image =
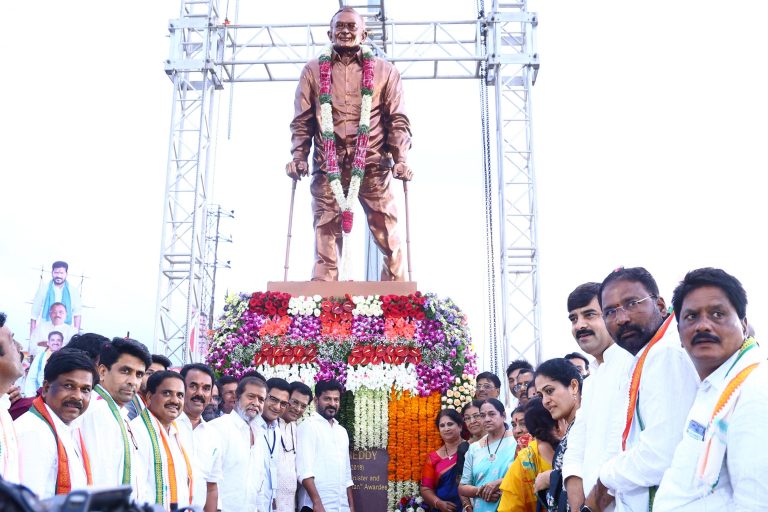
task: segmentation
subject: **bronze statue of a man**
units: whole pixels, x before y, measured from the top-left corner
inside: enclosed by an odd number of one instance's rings
[[[353,8],[344,7],[333,16],[328,34],[333,46],[324,55],[307,63],[302,72],[295,96],[295,114],[290,126],[292,134],[292,161],[286,165],[286,172],[293,180],[309,174],[307,161],[313,140],[314,147],[311,186],[315,236],[315,261],[312,280],[335,281],[339,278],[338,258],[342,248],[342,223],[347,232],[351,222],[352,196],[356,191],[375,241],[385,257],[381,280],[403,280],[401,243],[396,233],[397,213],[394,196],[391,189],[391,179],[411,180],[412,172],[406,162],[407,152],[411,144],[410,124],[404,108],[400,75],[391,63],[372,56],[360,45],[367,36],[364,20]]]

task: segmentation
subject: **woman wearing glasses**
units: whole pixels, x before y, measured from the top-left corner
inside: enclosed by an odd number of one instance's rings
[[[422,473],[421,496],[433,510],[443,512],[453,512],[460,510],[462,506],[458,495],[457,472],[457,466],[456,459],[459,445],[462,441],[461,436],[463,421],[461,415],[453,409],[443,409],[438,415],[435,422],[443,441],[444,445],[437,450],[429,453]]]
[[[535,512],[537,508],[537,498],[533,486],[538,474],[551,471],[554,452],[559,443],[559,433],[558,424],[543,405],[540,398],[532,398],[525,407],[524,414],[524,421],[534,439],[524,448],[517,455],[506,474],[500,487],[502,494],[499,506],[498,512]]]
[[[467,452],[471,444],[477,442],[486,435],[481,419],[480,412],[480,408],[483,404],[483,400],[475,400],[464,405],[462,413],[465,428],[469,435],[467,441],[463,441],[458,447],[456,484],[458,485],[463,473],[465,458]],[[463,512],[472,512],[472,503],[471,498],[460,496]]]
[[[514,459],[516,447],[516,442],[505,421],[506,416],[503,404],[496,399],[490,398],[485,401],[480,408],[480,413],[487,436],[479,441],[471,445],[466,456],[459,492],[463,496],[474,499],[474,512],[496,512],[501,492],[499,488],[503,476]]]

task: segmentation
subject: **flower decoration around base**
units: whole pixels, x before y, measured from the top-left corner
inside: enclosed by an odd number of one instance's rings
[[[266,378],[280,377],[290,382],[301,381],[311,386],[317,381],[337,379],[344,387],[338,418],[350,435],[350,448],[357,450],[386,450],[388,457],[388,511],[407,510],[418,511],[424,507],[417,497],[422,468],[428,453],[442,444],[433,420],[441,408],[460,408],[472,398],[475,389],[476,361],[464,315],[453,301],[428,294],[327,297],[294,297],[273,291],[227,296],[223,314],[210,345],[208,363],[219,374],[239,376],[256,370]]]

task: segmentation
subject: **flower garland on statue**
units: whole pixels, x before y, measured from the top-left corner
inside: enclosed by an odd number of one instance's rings
[[[327,174],[330,186],[342,213],[342,230],[344,239],[339,280],[347,280],[349,272],[349,245],[346,240],[353,226],[353,206],[358,197],[360,184],[365,172],[365,165],[369,139],[374,73],[374,59],[370,47],[361,46],[363,57],[363,69],[361,89],[362,96],[361,109],[351,180],[346,197],[340,179],[340,172],[337,157],[332,113],[331,72],[332,46],[327,46],[319,58],[320,72],[320,94],[321,128],[324,152],[327,164]]]

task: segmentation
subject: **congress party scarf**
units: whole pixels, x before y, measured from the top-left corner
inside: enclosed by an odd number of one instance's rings
[[[749,375],[758,367],[760,363],[754,363],[747,366],[737,373],[728,383],[721,394],[715,406],[705,433],[704,446],[697,467],[697,475],[700,480],[710,487],[710,492],[713,492],[719,480],[719,476],[726,453],[728,423],[739,397],[741,386]],[[755,339],[751,337],[745,340],[740,349],[738,357],[726,373],[726,378],[745,353],[757,346]]]
[[[118,406],[109,393],[100,385],[95,385],[94,390],[108,405],[110,411],[120,427],[122,436],[124,453],[123,466],[123,470],[122,485],[131,485],[131,458],[130,443],[126,426],[124,419],[120,413]]]
[[[30,411],[48,425],[53,435],[57,446],[57,468],[56,489],[55,494],[68,494],[71,490],[71,476],[69,470],[69,462],[66,450],[59,436],[52,418],[46,407],[42,397],[38,396],[33,401]],[[93,485],[92,475],[89,457],[81,435],[79,435],[79,439],[82,457],[88,485]]]
[[[148,432],[153,451],[153,470],[155,485],[155,502],[167,508],[166,499],[168,499],[168,504],[178,503],[178,493],[175,463],[170,448],[167,435],[164,428],[160,424],[157,429],[149,410],[145,408],[140,415],[142,421]],[[186,467],[189,492],[189,503],[192,503],[193,477],[190,461],[183,446],[179,441],[177,433],[176,439],[183,456]],[[169,491],[169,497],[165,493],[164,476],[162,456],[160,449],[161,441],[165,452],[168,468],[167,474]]]

